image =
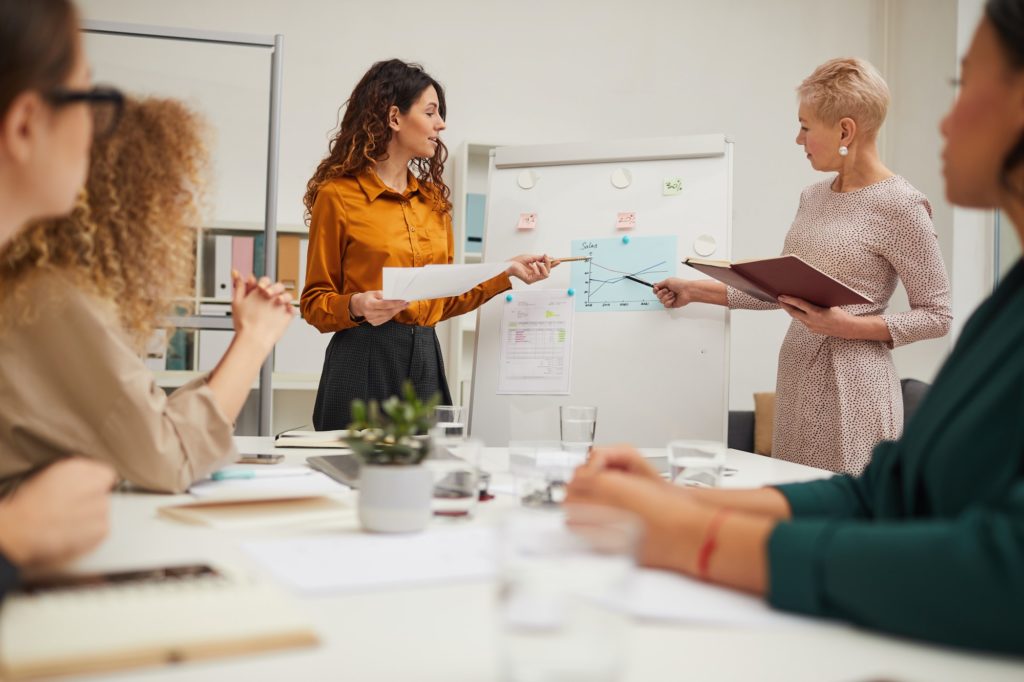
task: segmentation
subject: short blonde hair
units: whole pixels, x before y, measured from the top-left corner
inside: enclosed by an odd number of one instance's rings
[[[868,62],[855,58],[836,58],[828,61],[818,67],[800,85],[797,90],[801,102],[811,107],[817,117],[829,125],[833,125],[843,118],[848,117],[853,119],[863,131],[870,135],[876,134],[884,122],[890,100],[889,88],[879,72]]]

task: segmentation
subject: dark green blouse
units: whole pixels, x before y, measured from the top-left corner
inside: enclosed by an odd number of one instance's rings
[[[824,481],[778,486],[793,510],[793,520],[779,524],[769,539],[769,602],[778,608],[850,621],[861,626],[953,645],[1024,654],[1024,262],[1020,262],[970,319],[935,382],[899,441],[878,444],[871,463],[860,477],[838,476]]]

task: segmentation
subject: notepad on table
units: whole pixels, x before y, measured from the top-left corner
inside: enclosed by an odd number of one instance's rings
[[[346,430],[339,430],[316,431],[304,430],[293,430],[284,432],[277,435],[274,440],[274,446],[280,448],[347,448],[344,438],[350,433]]]
[[[285,594],[270,585],[239,576],[229,576],[207,566],[195,565],[86,576],[72,576],[24,586],[6,597],[0,616],[0,661],[4,679],[103,671],[312,645],[317,643],[316,634]]]
[[[158,511],[160,515],[184,523],[205,525],[224,530],[236,530],[336,525],[349,526],[355,523],[356,508],[353,501],[322,496],[317,497],[238,502],[230,503],[218,502],[208,503],[200,501],[162,506]]]
[[[776,302],[779,296],[784,295],[800,298],[818,306],[825,307],[873,303],[870,299],[794,255],[784,255],[773,258],[747,260],[734,262],[695,258],[683,259],[683,263],[725,284],[766,302]]]

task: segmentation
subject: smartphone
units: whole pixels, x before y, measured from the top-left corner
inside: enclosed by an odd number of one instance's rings
[[[251,464],[276,464],[281,462],[284,458],[284,454],[244,454],[238,461],[237,463]]]

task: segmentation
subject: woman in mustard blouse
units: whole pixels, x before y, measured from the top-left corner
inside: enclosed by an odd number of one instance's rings
[[[418,65],[391,60],[375,63],[357,85],[348,100],[340,128],[310,181],[304,198],[310,230],[306,283],[300,298],[302,318],[321,331],[335,333],[327,349],[313,415],[313,426],[319,430],[345,428],[350,420],[350,405],[353,398],[382,400],[398,393],[405,380],[411,380],[421,398],[440,393],[443,402],[451,404],[440,348],[434,328],[438,322],[474,310],[495,295],[511,288],[510,274],[529,284],[546,279],[553,264],[547,256],[522,255],[511,260],[507,271],[460,296],[413,302],[382,299],[382,267],[415,267],[452,262],[454,254],[448,186],[441,179],[448,150],[438,136],[445,128],[446,106],[443,88]]]

